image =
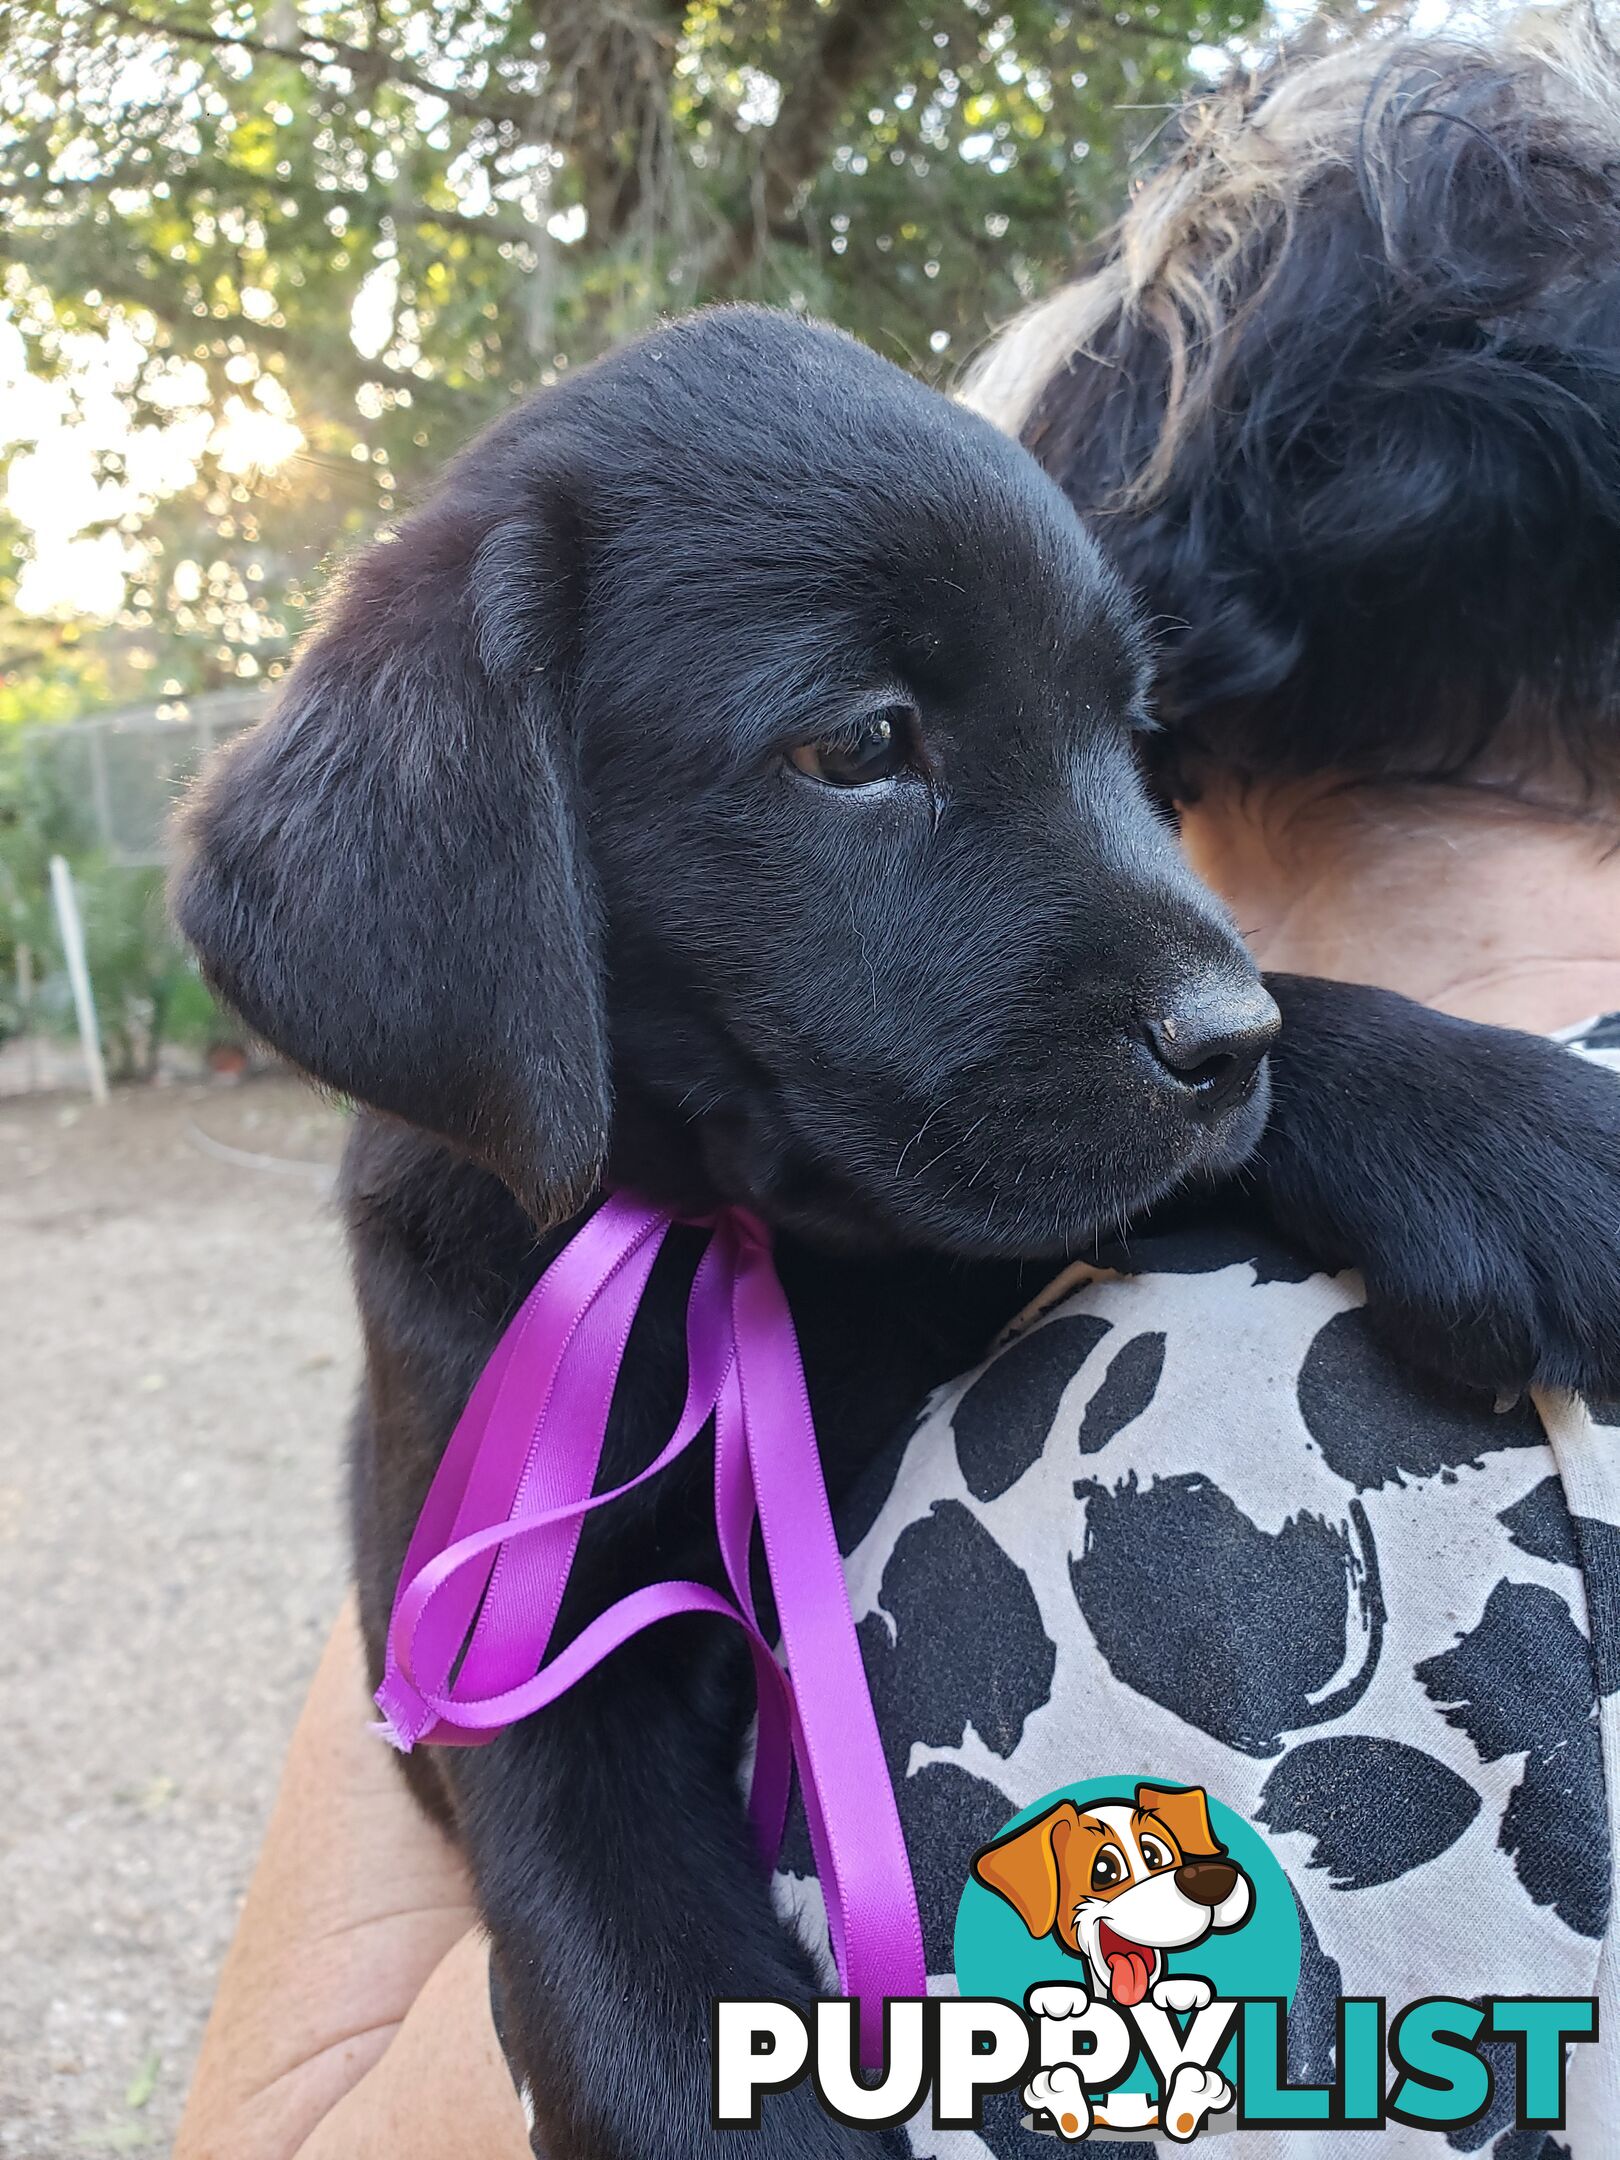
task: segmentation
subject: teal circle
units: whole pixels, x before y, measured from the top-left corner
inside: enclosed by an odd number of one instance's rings
[[[1260,1833],[1206,1789],[1210,1817],[1216,1836],[1248,1877],[1255,1895],[1252,1910],[1240,1928],[1209,1934],[1201,1943],[1165,1955],[1165,1971],[1207,1977],[1219,1998],[1280,1997],[1291,2005],[1298,1985],[1302,1951],[1299,1909],[1288,1879]],[[954,1964],[959,1991],[963,1996],[997,1997],[1022,2006],[1029,1988],[1049,1982],[1074,1984],[1083,1967],[1051,1935],[1036,1941],[1008,1902],[969,1876],[959,1905],[954,1935]],[[1067,1799],[1081,1809],[1105,1802],[1133,1803],[1138,1784],[1179,1791],[1176,1781],[1145,1773],[1084,1780],[1052,1791],[1008,1819],[996,1837],[1006,1836]],[[1118,2086],[1121,2091],[1155,2091],[1156,2082],[1144,2056]],[[1235,2043],[1224,2052],[1219,2067],[1230,2080]]]

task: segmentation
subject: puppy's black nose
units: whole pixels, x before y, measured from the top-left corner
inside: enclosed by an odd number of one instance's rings
[[[1260,984],[1231,983],[1215,978],[1200,978],[1160,1000],[1144,1017],[1144,1032],[1152,1054],[1171,1080],[1192,1094],[1200,1108],[1211,1113],[1225,1109],[1245,1092],[1280,1030],[1280,1015],[1273,1000]]]
[[[1235,1865],[1223,1859],[1187,1861],[1175,1870],[1174,1879],[1178,1888],[1194,1903],[1212,1908],[1222,1903],[1236,1887],[1239,1871]]]

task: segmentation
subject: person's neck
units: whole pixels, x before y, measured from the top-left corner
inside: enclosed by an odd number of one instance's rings
[[[1193,867],[1225,900],[1263,969],[1373,984],[1467,1018],[1546,1033],[1620,1007],[1620,817],[1564,815],[1479,789],[1440,786],[1373,789],[1314,781],[1240,786],[1218,779],[1182,812],[1182,842]]]

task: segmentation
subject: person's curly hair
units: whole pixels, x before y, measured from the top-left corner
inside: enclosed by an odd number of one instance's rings
[[[1492,46],[1398,36],[1271,68],[1189,107],[1167,162],[1141,189],[1086,274],[1031,311],[990,349],[964,391],[968,402],[1020,435],[1099,531],[1157,619],[1166,785],[1187,794],[1204,758],[1243,774],[1322,772],[1620,792],[1620,19],[1611,0],[1527,12]]]

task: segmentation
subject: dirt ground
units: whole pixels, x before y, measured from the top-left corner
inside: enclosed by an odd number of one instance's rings
[[[356,1336],[329,1186],[344,1121],[292,1082],[280,1079],[121,1093],[104,1112],[64,1095],[0,1102],[0,1978],[0,2155],[16,2160],[169,2148],[214,1980],[266,1816],[281,1753],[341,1590],[342,1429],[357,1365]]]

